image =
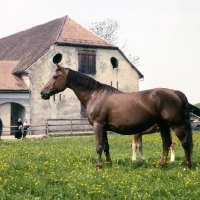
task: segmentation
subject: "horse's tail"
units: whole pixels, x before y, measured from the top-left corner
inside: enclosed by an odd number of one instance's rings
[[[192,131],[190,119],[190,113],[189,108],[190,108],[189,104],[190,105],[188,101],[186,95],[179,91],[175,91],[175,92],[179,97],[182,101],[183,105],[183,115],[184,121],[183,123],[184,129],[186,133],[186,142],[187,140],[189,147],[188,145],[188,150],[191,155],[193,148],[193,146]]]

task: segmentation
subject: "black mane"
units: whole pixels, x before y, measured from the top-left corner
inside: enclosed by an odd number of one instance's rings
[[[101,83],[90,77],[86,75],[79,72],[75,71],[71,69],[69,69],[68,80],[70,83],[71,84],[72,84],[79,87],[80,89],[85,90],[91,91],[100,90],[108,90],[112,91],[116,93],[117,92],[121,92],[115,88],[112,87],[108,85]]]

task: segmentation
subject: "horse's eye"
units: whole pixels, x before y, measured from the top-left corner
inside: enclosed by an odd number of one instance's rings
[[[53,78],[56,79],[59,77],[56,75],[54,75]]]

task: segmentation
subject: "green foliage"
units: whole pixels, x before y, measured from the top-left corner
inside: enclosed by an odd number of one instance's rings
[[[115,134],[109,134],[109,139],[111,156],[113,163],[112,167],[105,164],[105,158],[103,155],[103,169],[96,170],[96,162],[95,143],[94,136],[83,136],[39,139],[35,140],[0,141],[0,200],[20,200],[24,199],[35,200],[45,200],[50,199],[54,200],[79,199],[89,200],[98,199],[157,199],[199,199],[200,193],[200,136],[199,132],[194,132],[194,150],[192,158],[193,168],[188,171],[184,171],[184,155],[183,150],[178,140],[176,138],[176,161],[173,163],[168,162],[164,168],[158,170],[157,165],[160,158],[162,147],[160,134],[147,135],[143,137],[144,151],[146,157],[146,161],[141,161],[139,154],[136,162],[132,164],[131,157],[132,153],[130,145],[132,141],[132,136],[123,136]]]
[[[193,105],[200,109],[200,103],[196,104]]]

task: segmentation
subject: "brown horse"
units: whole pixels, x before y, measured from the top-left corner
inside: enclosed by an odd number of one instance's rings
[[[97,167],[102,167],[102,151],[104,150],[106,157],[106,162],[111,163],[107,133],[107,131],[112,131],[120,134],[127,135],[136,134],[145,131],[156,123],[158,124],[161,134],[163,146],[163,151],[159,166],[160,167],[165,165],[171,143],[170,134],[170,127],[172,128],[179,139],[181,143],[185,153],[186,168],[191,168],[191,156],[193,144],[189,112],[189,106],[187,98],[182,92],[175,90],[160,88],[130,93],[124,93],[108,85],[99,82],[90,77],[68,68],[63,68],[58,64],[62,58],[62,54],[58,54],[53,58],[53,62],[58,66],[55,74],[42,89],[41,94],[41,98],[45,99],[49,99],[51,95],[53,95],[66,89],[67,87],[72,89],[84,107],[85,107],[89,123],[94,127],[96,142],[96,151],[98,156],[97,163]]]
[[[143,152],[142,135],[146,134],[150,134],[160,132],[159,128],[157,124],[154,124],[154,125],[145,131],[144,132],[133,135],[132,146],[132,161],[136,161],[136,151],[138,147],[139,150],[141,155],[141,159],[144,160],[145,160],[144,154]],[[172,143],[170,147],[171,155],[170,161],[173,162],[174,162],[175,158],[175,141],[170,132],[170,136]]]

